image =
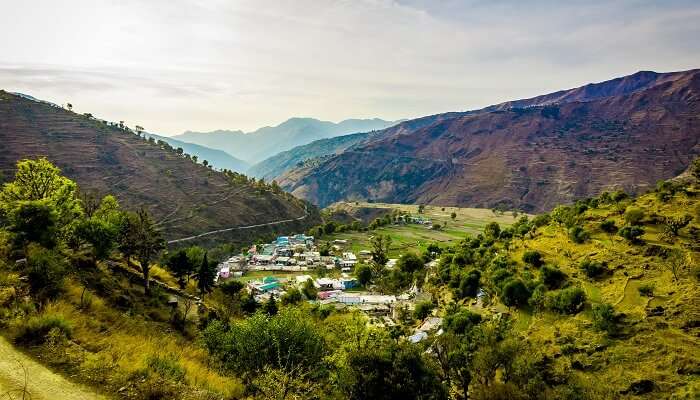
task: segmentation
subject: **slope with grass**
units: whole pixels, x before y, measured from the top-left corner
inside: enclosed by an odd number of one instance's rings
[[[483,315],[506,313],[514,316],[516,330],[542,352],[545,362],[551,366],[551,379],[556,380],[557,375],[571,374],[602,389],[611,398],[697,398],[700,390],[700,184],[686,182],[666,184],[665,188],[633,199],[611,200],[605,196],[567,209],[559,208],[551,213],[552,220],[549,224],[531,228],[527,234],[497,244],[500,248],[490,265],[482,271],[482,285],[492,295],[486,305],[469,298],[459,303]],[[633,242],[601,226],[611,227],[610,220],[620,229],[631,223],[626,215],[630,209],[642,210],[643,217],[635,223],[645,231],[638,241]],[[504,305],[509,280],[524,281],[529,302],[510,308]],[[445,307],[454,299],[454,291],[438,283],[429,289],[438,296]],[[671,222],[687,215],[693,219],[674,234],[669,228]],[[572,294],[580,288],[585,296],[581,304]],[[525,254],[539,253],[543,260],[537,263]],[[603,304],[612,311],[606,317],[600,317]],[[583,228],[584,235],[574,236],[575,227]],[[552,280],[552,270],[564,273]]]
[[[3,143],[3,150],[0,154],[0,170],[6,180],[11,179],[17,161],[24,158],[44,156],[61,168],[64,174],[77,182],[84,192],[95,192],[100,196],[113,193],[126,208],[135,209],[146,207],[151,211],[169,240],[234,226],[252,225],[297,218],[305,215],[306,205],[301,201],[269,186],[252,183],[242,176],[234,178],[197,163],[167,147],[147,141],[128,131],[111,126],[88,116],[81,115],[43,103],[30,100],[0,91],[0,139]],[[262,227],[254,233],[268,233],[276,231],[300,229],[313,224],[313,217],[282,226]],[[241,240],[249,234],[231,232],[215,237],[219,239]]]

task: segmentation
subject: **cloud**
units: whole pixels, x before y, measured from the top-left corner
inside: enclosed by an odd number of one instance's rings
[[[700,67],[700,24],[700,5],[690,1],[626,1],[522,2],[399,0],[256,1],[190,0],[77,0],[67,3],[44,0],[30,0],[3,7],[0,24],[13,33],[13,40],[0,42],[0,87],[23,92],[59,103],[70,101],[83,111],[138,123],[170,135],[184,130],[253,129],[299,115],[339,120],[351,117],[379,117],[394,119],[472,108],[606,79],[644,69],[668,71]]]

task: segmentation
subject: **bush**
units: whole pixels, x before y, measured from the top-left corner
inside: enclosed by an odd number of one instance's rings
[[[532,224],[537,227],[541,227],[547,225],[551,221],[551,217],[547,214],[542,214],[535,216],[532,221]]]
[[[638,244],[643,242],[641,237],[645,232],[643,228],[639,226],[625,226],[619,231],[619,235],[627,240],[632,243]]]
[[[580,263],[580,267],[589,278],[593,278],[597,277],[601,275],[607,271],[607,269],[605,265],[599,262],[592,261],[587,259]]]
[[[413,253],[405,253],[398,259],[396,265],[400,271],[411,273],[420,270],[424,268],[424,263],[422,259],[417,255]]]
[[[587,233],[581,225],[577,225],[570,228],[568,233],[571,241],[578,244],[582,244],[588,240],[590,236],[588,232]]]
[[[544,263],[542,259],[542,254],[537,251],[533,250],[531,251],[526,251],[523,255],[522,260],[526,263],[533,266],[533,267],[537,268],[541,267]]]
[[[20,329],[16,338],[17,342],[32,344],[41,344],[45,342],[48,335],[51,331],[57,332],[68,339],[72,337],[72,324],[60,314],[48,314],[46,315],[31,317]]]
[[[593,325],[597,330],[604,331],[610,334],[616,331],[616,319],[614,309],[612,305],[606,303],[593,305],[592,309],[593,321]]]
[[[600,225],[601,230],[609,234],[613,234],[617,232],[618,230],[617,226],[613,220],[604,220]]]
[[[521,279],[514,278],[509,280],[504,283],[500,297],[502,302],[507,306],[519,307],[527,304],[531,294],[527,287]]]
[[[35,245],[31,245],[28,251],[26,273],[28,277],[31,292],[41,300],[56,298],[62,291],[63,289],[64,280],[67,274],[67,270],[64,258],[56,251],[46,249]]]
[[[625,221],[630,225],[635,225],[641,222],[645,215],[644,211],[638,207],[630,206],[626,210],[624,216]]]
[[[301,292],[296,288],[292,288],[286,292],[281,298],[281,301],[283,305],[297,304],[303,301],[303,296]]]
[[[544,284],[538,284],[533,291],[529,301],[530,306],[539,311],[543,310],[545,307],[547,288]]]
[[[424,301],[416,304],[414,311],[414,318],[418,320],[422,320],[426,318],[436,306],[430,301]]]
[[[170,356],[163,357],[155,355],[152,355],[147,358],[146,363],[149,370],[156,373],[162,377],[170,379],[174,381],[181,381],[185,376],[185,371],[178,361]]]
[[[655,287],[653,283],[649,283],[639,286],[638,290],[641,295],[649,297],[653,297]]]
[[[564,314],[576,314],[584,307],[586,299],[585,291],[578,287],[571,287],[548,294],[546,300],[546,307],[551,310]]]
[[[460,298],[475,297],[478,291],[481,275],[481,271],[473,269],[467,274],[462,276],[460,280],[459,287],[459,294],[458,292]]]
[[[446,316],[444,324],[446,331],[461,335],[466,333],[482,321],[481,315],[463,308],[459,311]]]
[[[540,271],[540,277],[542,281],[548,288],[553,289],[560,287],[562,283],[566,280],[566,275],[562,271],[555,267],[545,265]]]

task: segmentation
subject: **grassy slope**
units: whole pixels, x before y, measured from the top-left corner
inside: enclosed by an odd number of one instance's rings
[[[414,205],[379,203],[360,203],[337,203],[332,206],[333,209],[348,211],[350,215],[361,209],[397,210],[430,219],[433,223],[448,224],[442,231],[431,230],[426,226],[416,224],[402,225],[390,225],[382,227],[370,232],[350,232],[338,233],[324,236],[322,240],[348,239],[348,248],[357,253],[361,250],[371,248],[370,243],[371,236],[376,234],[389,235],[392,239],[392,245],[390,249],[390,257],[395,258],[407,251],[422,251],[431,243],[436,242],[444,246],[457,243],[467,234],[479,234],[487,223],[495,221],[502,225],[511,225],[516,219],[511,213],[495,214],[490,210],[486,209],[449,207],[444,207],[426,206],[423,214],[418,214],[418,206]],[[453,221],[450,215],[454,211],[457,215]]]
[[[669,216],[695,212],[700,205],[697,188],[694,197],[677,195],[667,203],[659,202],[653,193],[642,196],[633,202],[645,210],[647,216],[644,239],[647,245],[631,245],[619,236],[612,237],[598,229],[603,219],[613,219],[619,227],[623,225],[622,216],[612,206],[586,211],[585,229],[593,234],[589,242],[579,245],[570,241],[563,227],[552,225],[539,229],[533,238],[515,241],[511,249],[511,259],[518,261],[520,273],[526,273],[528,268],[521,261],[524,251],[534,249],[544,254],[546,262],[557,266],[567,274],[570,284],[584,287],[590,303],[606,302],[614,305],[616,312],[623,314],[620,338],[611,338],[593,329],[590,306],[576,316],[563,316],[549,312],[534,313],[529,310],[516,312],[516,327],[554,358],[561,369],[572,369],[587,380],[596,380],[618,392],[639,379],[652,379],[659,389],[646,398],[658,398],[660,392],[663,397],[691,398],[700,395],[700,333],[700,291],[697,279],[692,276],[691,269],[700,265],[700,254],[687,231],[672,243],[663,240],[660,234],[662,226],[649,222],[648,215]],[[649,248],[655,246],[680,249],[694,244],[696,251],[688,250],[688,265],[675,283],[672,274],[664,265],[667,261],[660,257],[645,255]],[[585,258],[607,263],[613,274],[596,280],[588,279],[578,266]],[[637,288],[644,284],[654,284],[654,297],[641,296]],[[657,306],[665,307],[664,316],[647,317],[647,310]],[[696,215],[691,226],[700,227],[700,216]],[[492,310],[504,310],[504,306],[496,304]]]

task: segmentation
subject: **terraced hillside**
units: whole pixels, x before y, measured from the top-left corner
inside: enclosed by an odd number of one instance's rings
[[[306,165],[288,172],[278,180],[283,187],[298,196],[323,206],[342,200],[367,200],[397,203],[413,203],[446,206],[497,207],[537,212],[550,209],[556,205],[595,195],[606,189],[620,188],[637,194],[653,186],[657,180],[673,177],[688,166],[689,162],[700,153],[700,69],[682,72],[662,74],[643,72],[609,81],[514,102],[508,102],[472,112],[448,113],[405,122],[376,134],[372,139],[312,165]]]
[[[99,195],[114,194],[125,207],[134,209],[144,206],[152,212],[169,240],[235,226],[259,224],[282,220],[302,218],[298,221],[280,226],[262,227],[257,232],[267,232],[278,229],[286,231],[313,225],[314,216],[306,217],[305,203],[285,193],[273,191],[271,187],[251,183],[241,176],[236,179],[196,163],[164,146],[143,139],[132,133],[91,118],[4,92],[0,92],[0,139],[2,146],[0,153],[0,173],[8,180],[12,177],[15,164],[19,159],[44,156],[60,168],[66,176],[76,181],[84,192],[95,192]],[[234,238],[242,233],[231,232],[216,238]]]

